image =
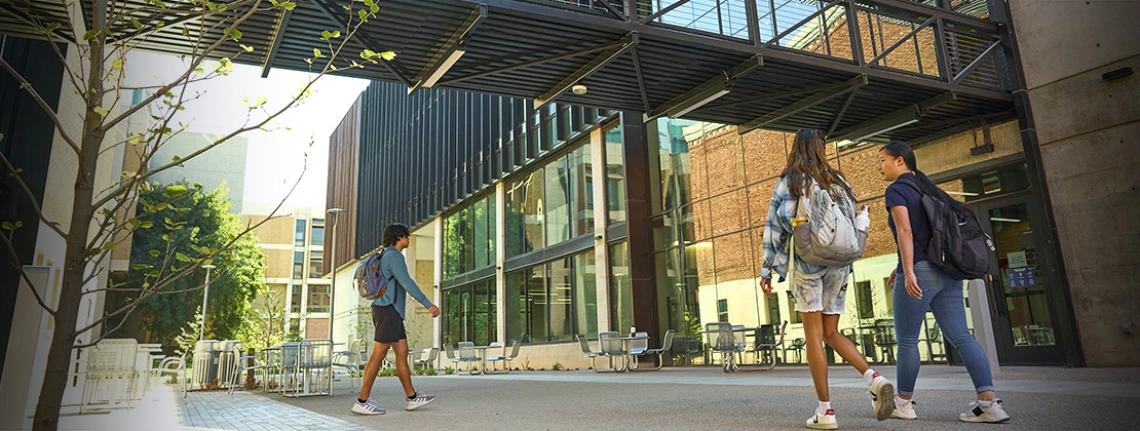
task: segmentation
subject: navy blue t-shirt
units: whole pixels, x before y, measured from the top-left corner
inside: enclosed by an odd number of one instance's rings
[[[896,181],[887,188],[885,195],[886,206],[888,211],[888,222],[897,245],[898,241],[897,229],[890,211],[893,206],[905,206],[908,212],[914,245],[913,264],[927,260],[926,247],[931,236],[931,228],[921,201],[922,196],[917,190],[910,186]],[[917,183],[917,179],[913,173],[905,173],[899,179],[907,178]],[[899,271],[903,268],[901,261],[902,257],[901,248],[897,250],[899,258]]]

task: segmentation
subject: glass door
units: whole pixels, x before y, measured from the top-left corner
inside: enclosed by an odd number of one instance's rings
[[[996,252],[991,254],[990,273],[987,279],[992,319],[1000,362],[1011,364],[1065,364],[1064,349],[1058,341],[1044,278],[1037,255],[1038,250],[1028,212],[1028,193],[1021,194],[979,202],[972,204],[984,229],[993,237]]]

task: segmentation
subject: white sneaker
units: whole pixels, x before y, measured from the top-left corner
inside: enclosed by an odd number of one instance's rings
[[[876,419],[880,421],[887,420],[895,409],[894,399],[895,395],[893,384],[876,372],[869,389],[872,397],[875,414]]]
[[[351,410],[352,413],[360,415],[381,415],[385,414],[385,410],[377,405],[373,399],[369,398],[365,403],[355,402]]]
[[[989,407],[982,407],[978,401],[970,402],[971,409],[960,414],[960,420],[964,422],[977,423],[1006,423],[1011,420],[1010,416],[1003,410],[1001,399],[995,399]]]
[[[828,409],[825,414],[819,414],[818,412],[806,420],[806,427],[810,429],[825,430],[837,430],[838,427],[834,409]]]
[[[907,401],[899,399],[895,399],[895,408],[891,415],[891,418],[907,420],[913,420],[918,419],[914,408],[915,404],[914,400]]]
[[[416,398],[407,400],[405,410],[408,411],[413,411],[434,401],[435,395],[431,395],[418,392],[417,391]]]

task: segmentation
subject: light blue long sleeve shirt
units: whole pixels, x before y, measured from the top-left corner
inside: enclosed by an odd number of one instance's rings
[[[384,252],[381,258],[381,274],[390,280],[385,293],[373,301],[373,306],[382,306],[393,305],[402,317],[405,318],[406,298],[409,295],[426,308],[430,308],[433,304],[422,291],[410,275],[407,268],[404,255],[396,250],[389,252]]]

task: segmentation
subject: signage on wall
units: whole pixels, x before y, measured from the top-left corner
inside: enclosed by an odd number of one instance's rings
[[[1009,289],[1023,289],[1037,285],[1036,272],[1034,267],[1022,267],[1020,268],[1009,268],[1005,270]]]
[[[1026,251],[1020,251],[1018,252],[1012,252],[1007,254],[1008,264],[1009,268],[1019,268],[1028,266],[1027,257]]]

